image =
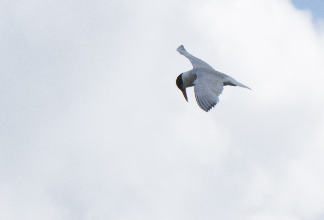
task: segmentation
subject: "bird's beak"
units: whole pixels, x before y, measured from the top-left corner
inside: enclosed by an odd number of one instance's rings
[[[187,102],[188,102],[188,100],[186,92],[186,88],[185,87],[182,91],[183,94]]]

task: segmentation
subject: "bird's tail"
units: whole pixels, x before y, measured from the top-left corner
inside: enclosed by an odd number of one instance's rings
[[[182,45],[178,47],[177,50],[180,54],[186,53],[187,52],[184,47],[183,45]]]
[[[183,45],[180,45],[177,49],[177,51],[181,50],[185,50]]]

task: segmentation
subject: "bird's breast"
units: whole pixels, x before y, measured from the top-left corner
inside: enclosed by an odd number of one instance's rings
[[[197,76],[193,70],[183,73],[182,79],[183,79],[184,86],[186,87],[190,87],[194,85],[194,82],[197,78]]]

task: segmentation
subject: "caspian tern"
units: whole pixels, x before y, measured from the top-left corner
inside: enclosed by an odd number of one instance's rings
[[[194,89],[196,100],[201,109],[207,112],[219,102],[218,96],[222,93],[223,86],[239,86],[244,88],[251,89],[250,88],[238,82],[231,77],[225,74],[219,72],[213,69],[210,65],[196,57],[192,55],[186,51],[183,45],[182,45],[177,48],[178,52],[188,58],[193,66],[192,70],[182,73],[177,77],[176,82],[177,87],[181,90],[187,102],[188,100],[186,92],[186,88],[189,87],[194,86]]]

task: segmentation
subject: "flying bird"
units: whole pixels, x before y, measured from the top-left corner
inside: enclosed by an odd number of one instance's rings
[[[186,92],[186,88],[194,86],[194,89],[196,100],[200,108],[207,112],[219,102],[218,96],[222,93],[223,86],[239,86],[244,88],[251,89],[250,88],[240,83],[231,77],[225,74],[219,72],[213,69],[210,65],[196,57],[192,55],[186,51],[183,45],[182,45],[177,48],[178,52],[188,58],[192,65],[193,69],[189,71],[182,73],[177,77],[176,82],[177,87],[181,90],[187,102],[188,100]]]

